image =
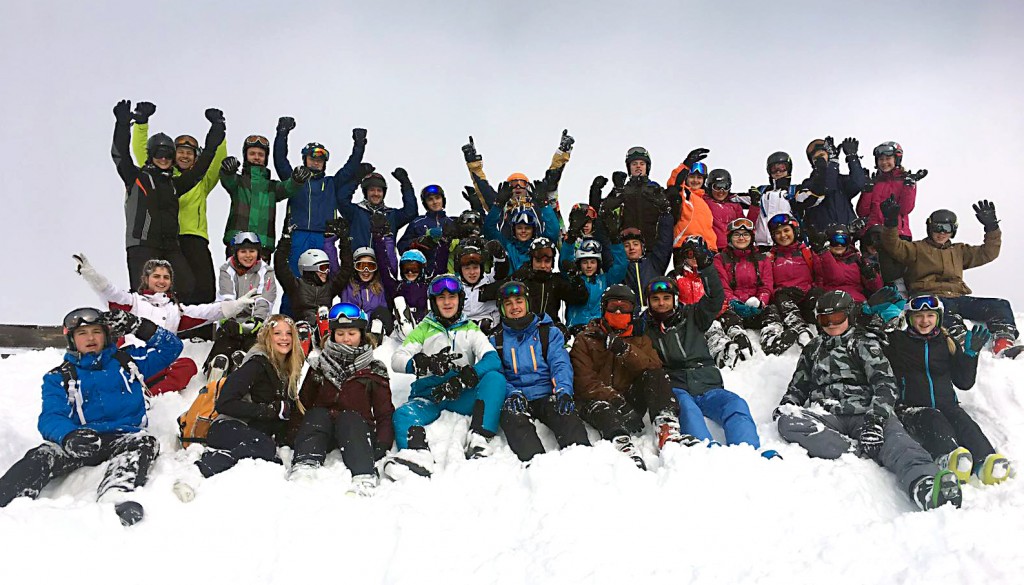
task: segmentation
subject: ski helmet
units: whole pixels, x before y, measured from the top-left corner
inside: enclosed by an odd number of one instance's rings
[[[725,169],[714,169],[707,175],[706,183],[711,190],[719,190],[730,191],[732,186],[732,181],[731,174]]]
[[[244,140],[242,152],[243,157],[247,158],[247,153],[248,149],[253,147],[262,149],[268,158],[270,155],[270,144],[268,139],[261,135],[250,135]]]
[[[182,148],[191,149],[194,153],[196,157],[200,156],[202,153],[202,149],[196,139],[190,135],[185,134],[177,137],[174,141],[175,148],[178,149]]]
[[[446,196],[442,187],[434,183],[423,188],[420,193],[421,202],[426,210],[427,206],[426,201],[428,197],[435,196],[440,196],[442,200],[442,208],[446,206]]]
[[[364,195],[365,196],[370,188],[376,187],[381,188],[385,196],[387,191],[387,184],[385,179],[381,174],[374,172],[364,178],[360,183],[360,187]]]
[[[146,149],[149,160],[162,157],[174,160],[175,156],[175,148],[174,141],[166,134],[162,133],[158,133],[151,136],[147,141]]]
[[[931,213],[926,221],[926,226],[928,234],[935,233],[950,233],[952,238],[956,236],[958,227],[958,221],[955,213],[946,209],[939,209]]]
[[[815,315],[818,319],[820,325],[823,321],[820,317],[842,313],[848,318],[853,309],[854,303],[852,296],[847,292],[840,290],[833,290],[823,293],[817,300],[815,306]],[[835,325],[843,321],[829,322]]]
[[[851,245],[853,238],[846,226],[841,224],[831,224],[826,228],[825,233],[830,246],[840,246],[847,247]]]
[[[545,237],[540,237],[533,240],[530,245],[528,251],[528,255],[532,258],[545,256],[549,256],[543,252],[549,249],[551,250],[550,257],[554,260],[557,250],[551,240]]]
[[[482,266],[484,254],[483,250],[478,246],[472,243],[466,244],[461,243],[456,247],[455,254],[455,264],[456,268],[460,268],[464,266],[476,264]]]
[[[351,303],[344,302],[333,305],[328,313],[329,323],[329,328],[332,332],[337,329],[350,328],[358,329],[365,333],[368,327],[369,319],[366,313],[356,305]]]
[[[573,205],[570,215],[574,212],[576,212],[579,210],[584,210],[586,217],[590,220],[596,220],[598,216],[596,209],[588,204],[584,203],[578,203]]]
[[[465,303],[465,289],[460,279],[452,274],[441,274],[433,278],[429,283],[427,293],[431,311],[433,312],[435,319],[443,325],[449,327],[460,319]],[[458,295],[458,307],[456,313],[450,318],[443,318],[438,308],[436,298],[444,293],[449,293]]]
[[[647,298],[650,299],[651,295],[657,293],[671,293],[674,303],[679,298],[679,290],[678,283],[673,279],[666,276],[659,276],[649,281],[645,288]]]
[[[538,217],[535,211],[531,208],[526,208],[518,211],[512,216],[511,224],[513,227],[517,225],[523,224],[532,226],[534,229],[534,234],[537,235],[543,231]]]
[[[806,154],[809,162],[813,163],[815,157],[814,155],[819,152],[825,152],[827,153],[825,140],[821,139],[813,139],[808,145],[806,149]]]
[[[529,290],[526,284],[520,281],[510,280],[501,285],[497,292],[497,297],[496,301],[502,321],[508,324],[514,328],[520,328],[531,321],[533,316],[530,311],[530,307]],[[514,297],[521,297],[526,301],[527,309],[527,315],[517,318],[510,318],[505,314],[504,301]]]
[[[261,241],[258,235],[253,232],[237,232],[231,239],[230,250],[231,255],[237,258],[238,251],[245,249],[254,249],[258,251],[262,249]]]
[[[410,249],[402,254],[399,261],[399,265],[409,262],[414,262],[418,263],[422,266],[426,264],[427,261],[425,256],[422,251]]]
[[[597,239],[585,237],[580,240],[575,256],[577,264],[582,260],[587,259],[594,259],[598,261],[600,267],[603,257],[603,247]]]
[[[937,318],[936,329],[941,328],[944,314],[944,309],[940,299],[936,296],[932,295],[920,295],[910,299],[906,304],[904,310],[907,317],[907,324],[908,328],[911,326],[909,317],[915,313],[926,311],[932,311],[937,313]]]
[[[621,300],[630,302],[635,306],[637,303],[637,297],[631,288],[623,284],[616,284],[609,287],[602,293],[600,303],[602,310],[606,309],[609,302],[613,300]]]
[[[167,270],[170,276],[173,289],[174,277],[174,270],[170,261],[163,259],[153,258],[146,261],[143,268],[139,290],[140,292],[149,289],[149,278],[157,268],[162,268]]]
[[[790,214],[786,213],[780,213],[771,217],[768,222],[768,227],[769,233],[774,233],[780,226],[789,225],[792,229],[796,240],[800,235],[800,225],[798,220]]]
[[[695,258],[696,254],[696,250],[707,250],[707,244],[703,237],[699,235],[688,235],[680,247],[673,249],[673,259],[674,263],[677,268],[682,267],[687,259]]]
[[[727,225],[727,239],[731,240],[733,233],[740,231],[745,231],[752,237],[754,233],[754,225],[752,221],[744,216],[733,220]]]
[[[330,266],[328,256],[323,250],[317,249],[309,249],[302,253],[298,259],[298,265],[300,273],[315,272],[327,272]]]
[[[524,188],[529,186],[530,182],[527,176],[522,173],[516,172],[509,175],[506,180],[507,183],[511,183],[515,181],[521,181]]]
[[[643,245],[644,241],[642,233],[640,229],[635,227],[629,227],[621,230],[620,235],[620,240],[624,243],[630,240],[639,240]]]
[[[315,142],[310,142],[304,146],[301,152],[304,165],[306,158],[321,159],[326,163],[329,159],[329,151],[322,144]]]
[[[902,146],[898,143],[893,141],[887,141],[875,147],[873,151],[873,155],[875,159],[875,164],[877,169],[877,159],[881,156],[893,156],[895,161],[895,166],[900,167],[902,162],[903,154]]]
[[[482,215],[480,212],[473,210],[466,210],[459,215],[456,221],[457,225],[466,227],[473,226],[478,232],[482,225],[483,219]]]
[[[629,149],[626,154],[625,161],[626,169],[629,173],[631,161],[640,160],[645,161],[647,169],[645,174],[649,176],[651,172],[651,159],[648,150],[641,146],[636,146]]]
[[[779,163],[783,163],[786,165],[787,175],[791,175],[793,167],[792,159],[788,153],[779,151],[772,154],[767,158],[766,169],[770,176],[772,165]]]
[[[633,314],[637,306],[637,295],[625,284],[616,284],[607,288],[601,296],[601,321],[605,326],[620,331],[624,331],[630,327],[632,323]],[[612,313],[619,313],[621,317],[613,317],[613,322],[609,322],[609,307]]]
[[[862,255],[867,255],[867,246],[872,246],[876,248],[876,250],[880,247],[883,228],[882,224],[876,224],[866,229],[860,241],[860,250]]]
[[[357,261],[361,258],[369,257],[376,261],[376,255],[374,250],[370,247],[360,247],[355,250],[353,254],[353,259]]]
[[[114,339],[110,327],[105,321],[101,312],[94,308],[88,307],[84,307],[73,310],[66,314],[63,320],[63,330],[67,343],[68,350],[72,352],[77,352],[77,347],[74,342],[74,331],[80,327],[88,325],[97,325],[101,326],[105,334],[104,347],[114,344]]]

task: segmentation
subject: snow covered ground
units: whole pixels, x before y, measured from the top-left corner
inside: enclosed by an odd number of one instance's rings
[[[21,498],[0,511],[0,582],[38,582],[247,583],[311,582],[366,583],[668,583],[829,583],[1017,583],[1024,570],[1024,478],[995,487],[966,486],[964,507],[921,513],[897,489],[893,477],[874,463],[848,455],[835,462],[808,459],[800,448],[781,443],[769,417],[793,371],[797,350],[780,357],[758,356],[724,373],[727,386],[748,399],[766,448],[777,448],[786,459],[767,461],[749,447],[683,448],[672,446],[658,457],[648,436],[641,443],[650,471],[640,471],[606,442],[546,454],[524,469],[504,443],[495,458],[466,462],[461,453],[469,419],[447,413],[427,431],[440,470],[433,479],[383,485],[373,499],[345,496],[350,477],[335,451],[317,481],[286,483],[284,466],[246,460],[227,473],[198,484],[196,500],[184,505],[170,491],[175,478],[198,476],[192,465],[200,448],[179,449],[174,418],[188,406],[201,383],[198,377],[183,394],[156,397],[149,416],[163,448],[148,485],[137,493],[148,514],[144,522],[128,530],[120,525],[110,506],[93,502],[100,468],[85,469],[52,483],[37,502]],[[0,361],[0,471],[41,441],[36,428],[41,375],[61,361],[59,350],[21,353]],[[961,395],[966,406],[1005,455],[1020,462],[1024,448],[1024,364],[983,355],[976,389]],[[411,376],[393,375],[394,403],[406,399]],[[185,355],[202,359],[209,344],[186,344]],[[378,357],[387,358],[395,345],[378,348]]]

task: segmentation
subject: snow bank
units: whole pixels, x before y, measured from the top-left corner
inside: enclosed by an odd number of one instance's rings
[[[549,453],[524,469],[503,442],[495,458],[468,462],[461,455],[468,419],[447,413],[427,432],[440,468],[434,479],[383,485],[373,499],[345,496],[350,476],[335,451],[315,482],[286,483],[284,466],[245,460],[233,470],[198,484],[196,501],[183,505],[170,491],[175,478],[195,479],[199,448],[179,449],[174,418],[190,404],[201,382],[195,379],[185,393],[154,398],[150,420],[163,448],[148,485],[137,493],[148,514],[144,522],[130,529],[121,528],[110,506],[93,502],[101,469],[84,469],[51,484],[37,502],[21,498],[0,511],[0,574],[5,582],[38,581],[181,583],[194,580],[252,584],[336,579],[339,583],[652,583],[669,577],[673,583],[1011,583],[1024,571],[1024,481],[1017,479],[997,487],[966,486],[964,508],[920,513],[898,489],[892,476],[872,462],[848,456],[833,462],[809,459],[799,447],[781,443],[769,417],[791,375],[797,355],[795,348],[782,357],[758,356],[724,373],[727,386],[748,399],[765,447],[779,449],[785,460],[767,461],[749,447],[683,448],[673,445],[658,457],[648,436],[639,443],[651,470],[640,472],[606,442]],[[41,441],[36,430],[41,375],[61,361],[61,351],[21,353],[0,362],[0,471]],[[1024,446],[1022,364],[983,355],[976,389],[961,394],[965,405],[1003,452],[1019,462]],[[394,375],[395,404],[406,399],[411,376]],[[185,355],[202,359],[210,345],[186,343]],[[387,358],[395,345],[378,348],[378,357]]]

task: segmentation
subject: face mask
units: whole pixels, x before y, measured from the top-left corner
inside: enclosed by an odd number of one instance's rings
[[[632,319],[632,315],[628,313],[610,313],[606,312],[603,317],[605,322],[611,327],[617,330],[625,330],[630,326]]]

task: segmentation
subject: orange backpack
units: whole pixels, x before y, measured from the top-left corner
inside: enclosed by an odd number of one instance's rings
[[[178,417],[179,439],[183,447],[187,448],[191,443],[205,444],[208,431],[211,425],[218,415],[215,409],[217,398],[227,377],[223,377],[218,380],[210,382],[203,388],[199,392],[189,409]]]

